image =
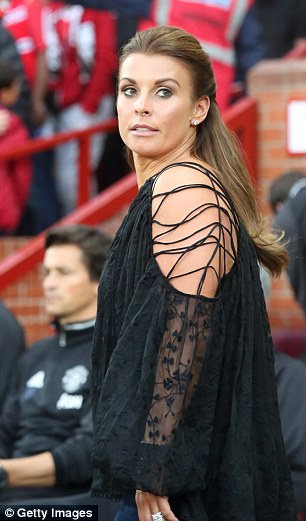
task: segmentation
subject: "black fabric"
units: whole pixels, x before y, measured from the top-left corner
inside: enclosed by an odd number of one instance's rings
[[[259,19],[262,25],[263,31],[264,41],[266,45],[266,54],[265,58],[271,59],[280,58],[293,48],[296,41],[300,38],[306,38],[306,4],[305,0],[255,0],[255,5],[257,6]]]
[[[289,262],[287,271],[290,282],[296,298],[302,308],[306,316],[306,187],[302,187],[293,198],[289,197],[275,217],[275,224],[277,228],[285,233],[285,240],[288,241],[287,246],[289,254]]]
[[[213,174],[196,164],[187,162],[179,167],[192,172],[194,182],[184,183],[165,193],[158,190],[159,180],[176,168],[175,164],[147,181],[140,190],[115,238],[99,285],[98,311],[93,348],[94,468],[93,494],[114,497],[131,494],[137,488],[161,495],[168,495],[178,518],[182,521],[292,521],[296,519],[291,479],[281,433],[275,381],[273,351],[256,255],[253,244],[239,221],[221,185]],[[186,206],[186,216],[180,223],[164,220],[167,214],[183,201]],[[160,268],[166,255],[173,257],[172,267],[167,274]],[[180,290],[185,280],[192,289],[190,294]],[[201,258],[210,260],[201,265]],[[218,290],[211,294],[215,284]]]
[[[306,511],[306,417],[305,413],[306,407],[306,367],[304,363],[292,357],[280,352],[275,351],[275,369],[279,404],[282,428],[287,456],[291,470],[294,489],[298,507],[298,511]]]
[[[48,451],[52,453],[56,469],[56,486],[39,488],[31,487],[8,489],[0,491],[0,501],[21,498],[64,496],[85,491],[90,488],[92,473],[91,459],[92,443],[91,378],[91,351],[94,326],[94,320],[75,324],[69,324],[59,330],[57,335],[37,342],[21,357],[15,371],[14,380],[0,419],[0,458],[14,458],[30,456]]]
[[[1,413],[6,394],[7,394],[14,371],[15,366],[19,357],[22,355],[26,348],[24,332],[22,326],[11,312],[4,304],[0,302],[0,323],[1,327],[0,346],[1,365],[0,374],[0,413]]]
[[[135,16],[140,16],[144,17],[148,16],[151,0],[67,0],[67,3],[75,5],[75,4],[84,6],[86,8],[98,9],[109,10],[114,12],[120,16],[128,16],[126,17]]]

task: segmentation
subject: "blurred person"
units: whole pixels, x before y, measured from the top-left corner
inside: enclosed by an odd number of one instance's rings
[[[279,238],[267,228],[257,208],[253,188],[236,139],[224,123],[216,102],[216,82],[209,57],[195,37],[177,27],[161,26],[137,34],[123,48],[120,58],[117,106],[120,132],[126,145],[131,167],[135,169],[139,191],[115,238],[99,285],[98,306],[93,348],[94,477],[92,491],[94,495],[124,499],[115,521],[175,521],[179,520],[296,521],[295,500],[281,430],[273,361],[273,349],[258,265],[258,260],[277,277],[286,265],[287,253]]]
[[[123,44],[135,34],[140,20],[149,16],[149,11],[151,4],[151,0],[66,0],[66,3],[74,5],[78,4],[87,8],[108,10],[114,13],[116,17],[116,36],[117,50],[119,51]],[[105,145],[101,151],[99,161],[95,173],[98,185],[98,192],[103,190],[126,175],[130,170],[125,158],[124,149],[124,145],[117,130],[108,134],[105,141]]]
[[[91,389],[91,356],[92,338],[96,314],[97,288],[101,270],[109,250],[111,239],[92,227],[83,224],[51,229],[46,235],[43,265],[43,286],[46,310],[54,319],[55,334],[37,342],[22,356],[15,368],[14,378],[5,402],[0,422],[0,504],[12,501],[22,502],[27,499],[46,498],[46,502],[58,497],[76,495],[88,491],[92,478],[91,455],[92,446]]]
[[[283,231],[289,253],[289,262],[287,270],[288,277],[295,296],[306,316],[306,174],[302,171],[289,171],[283,173],[271,183],[269,191],[269,200],[271,208],[274,214],[274,224],[276,228]]]
[[[270,59],[281,58],[295,47],[299,45],[302,41],[306,41],[306,4],[305,0],[255,0],[255,4],[257,9],[259,21],[262,27],[263,35],[263,43],[265,46],[265,58]]]
[[[170,25],[179,27],[193,34],[200,42],[204,50],[209,54],[216,78],[217,86],[217,101],[219,108],[223,111],[229,107],[232,97],[232,86],[238,79],[243,90],[246,73],[248,69],[263,58],[262,40],[256,11],[254,7],[254,0],[174,0],[152,0],[150,19],[141,23],[139,29],[144,29],[152,25]]]
[[[235,55],[236,59],[235,66],[235,73],[234,80],[232,84],[232,89],[231,104],[243,96],[247,94],[247,74],[252,67],[265,58],[266,48],[263,36],[263,29],[259,19],[258,12],[256,4],[253,4],[247,12],[242,24],[235,42]]]
[[[0,380],[0,414],[1,414],[6,395],[12,379],[18,359],[25,352],[26,346],[24,331],[23,327],[9,308],[4,304],[6,303],[0,301],[0,326],[1,330],[0,341],[0,354],[1,358],[0,373],[1,373]]]
[[[298,511],[306,513],[306,368],[305,363],[275,349],[274,355],[275,359],[275,368],[280,414],[285,447],[288,458],[296,500]]]
[[[24,69],[30,91],[31,109],[29,125],[30,133],[32,138],[49,137],[49,109],[48,105],[49,91],[49,74],[46,57],[46,34],[48,28],[46,14],[46,0],[11,0],[4,12],[2,20],[3,25],[11,34],[15,41]],[[59,204],[57,200],[53,171],[53,150],[45,150],[33,155],[33,179],[30,196],[24,217],[18,231],[18,235],[36,235],[57,221],[60,217]]]
[[[50,12],[47,48],[47,56],[48,62],[55,78],[54,95],[54,104],[56,111],[55,132],[64,132],[82,129],[101,123],[114,115],[114,88],[113,79],[117,66],[116,43],[115,44],[116,26],[115,17],[107,11],[86,9],[79,5],[73,6],[66,5],[62,2],[51,2],[49,6]],[[67,214],[76,208],[78,189],[78,145],[76,141],[72,140],[56,147],[55,153],[56,181],[57,192],[63,216]],[[97,132],[91,139],[89,159],[92,172],[94,172],[102,153],[106,134]],[[96,181],[92,175],[92,194],[96,193]]]
[[[18,100],[11,106],[11,110],[17,114],[22,120],[25,125],[30,129],[31,100],[29,86],[24,71],[23,64],[16,46],[15,40],[10,33],[2,24],[2,20],[0,18],[0,58],[5,60],[11,64],[17,72],[20,85],[20,94]]]
[[[138,24],[140,18],[148,17],[151,3],[151,0],[66,0],[66,3],[74,5],[81,5],[87,8],[102,10],[107,10],[113,12],[117,18],[117,47],[118,51],[124,43],[135,34]]]
[[[127,16],[131,15],[139,17],[148,15],[151,0],[66,0],[66,3],[76,5],[81,5],[85,7],[94,9],[112,11],[119,16]]]
[[[274,363],[281,422],[284,441],[290,467],[298,511],[306,513],[306,402],[306,367],[303,362],[278,350],[274,341]],[[268,302],[271,288],[271,279],[267,271],[261,268],[260,272],[263,289],[266,302]]]
[[[0,235],[6,235],[16,233],[24,212],[29,195],[32,178],[32,164],[29,157],[21,157],[16,159],[0,161],[0,179],[1,183],[0,200]],[[20,83],[18,74],[11,64],[7,61],[0,58],[0,111],[6,114],[6,125],[0,133],[0,150],[5,151],[11,149],[15,146],[25,144],[29,139],[29,134],[27,128],[19,117],[10,109],[16,102],[20,94]],[[4,119],[2,115],[2,123],[4,123]]]
[[[43,34],[43,6],[44,0],[11,0],[4,12],[2,18],[2,24],[12,35],[23,63],[24,69],[31,94],[32,111],[31,116],[31,123],[36,127],[40,126],[44,121],[47,113],[47,109],[45,99],[48,83],[48,74],[45,53],[46,47]]]

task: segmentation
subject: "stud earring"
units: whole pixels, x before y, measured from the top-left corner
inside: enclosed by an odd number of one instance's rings
[[[196,119],[192,121],[193,126],[195,126],[199,125],[200,122]]]

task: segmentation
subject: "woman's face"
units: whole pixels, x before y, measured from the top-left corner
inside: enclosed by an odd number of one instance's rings
[[[137,53],[129,55],[122,64],[119,77],[117,107],[118,113],[120,134],[125,143],[134,153],[147,158],[154,159],[183,152],[190,149],[195,137],[195,128],[192,124],[192,119],[203,120],[209,106],[209,99],[205,98],[197,103],[193,101],[192,79],[188,67],[178,59],[161,55],[149,55]]]

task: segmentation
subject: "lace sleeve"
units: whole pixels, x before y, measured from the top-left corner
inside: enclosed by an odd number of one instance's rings
[[[170,287],[166,304],[166,325],[158,356],[154,392],[144,436],[144,443],[163,445],[170,443],[174,436],[178,425],[191,400],[198,383],[203,363],[207,341],[211,331],[211,314],[217,291],[221,280],[229,271],[235,262],[238,228],[238,224],[224,191],[213,175],[202,171],[192,171],[190,176],[190,169],[173,168],[173,171],[164,173],[156,180],[152,197],[152,234],[153,252],[157,262]],[[189,183],[185,182],[187,175]]]

